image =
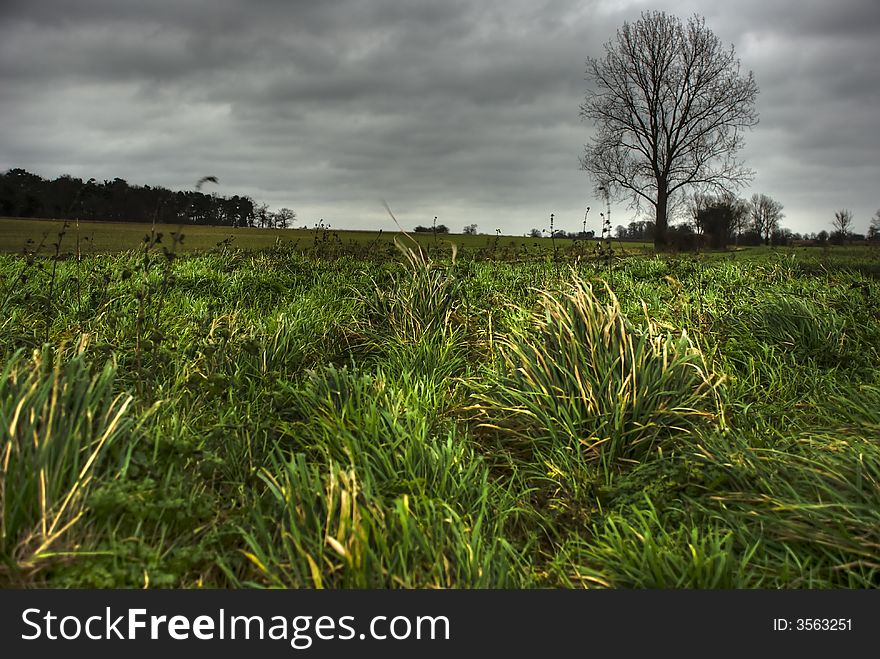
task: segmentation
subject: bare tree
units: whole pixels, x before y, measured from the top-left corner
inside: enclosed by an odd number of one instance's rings
[[[296,212],[290,209],[285,207],[275,212],[273,216],[273,223],[275,228],[282,229],[286,229],[291,226],[296,218]]]
[[[581,117],[594,121],[598,129],[581,160],[582,169],[590,173],[598,187],[611,188],[616,197],[630,198],[637,207],[642,200],[654,206],[656,216],[655,247],[665,248],[670,204],[681,187],[692,185],[704,190],[720,190],[738,187],[751,179],[752,173],[733,157],[743,145],[744,129],[753,127],[759,121],[754,106],[758,88],[752,73],[742,74],[733,48],[725,49],[717,36],[706,27],[704,19],[695,15],[684,24],[680,19],[657,11],[643,13],[635,24],[625,23],[617,32],[616,39],[607,43],[602,59],[587,59],[587,76],[595,83],[581,106]]]
[[[734,244],[738,246],[739,238],[748,228],[750,213],[749,203],[744,199],[737,197],[731,193],[727,193],[721,196],[731,209],[731,217],[730,232],[734,239]]]
[[[835,217],[832,224],[836,234],[840,237],[841,241],[845,241],[850,232],[853,222],[853,215],[851,211],[847,209],[841,209],[835,212]]]
[[[867,235],[868,239],[873,240],[880,238],[880,209],[878,209],[873,217],[870,222]]]
[[[775,231],[779,228],[779,223],[784,216],[782,212],[783,205],[765,194],[756,194],[751,195],[750,204],[750,213],[751,225],[754,231],[764,238],[765,244],[769,245],[771,237]]]
[[[268,204],[262,203],[255,208],[254,213],[256,221],[261,228],[272,227],[273,221],[273,215],[269,208]]]

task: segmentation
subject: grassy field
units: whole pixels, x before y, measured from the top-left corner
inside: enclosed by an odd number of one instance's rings
[[[41,252],[52,253],[61,232],[61,255],[68,256],[75,254],[78,246],[80,255],[112,253],[139,249],[152,232],[162,235],[163,244],[170,245],[175,233],[184,237],[174,250],[180,253],[201,252],[219,248],[229,248],[250,251],[278,248],[325,257],[333,257],[344,254],[372,257],[396,257],[393,239],[400,232],[354,231],[318,228],[286,230],[193,225],[158,225],[154,228],[147,224],[127,222],[105,222],[83,221],[78,223],[50,220],[0,217],[0,252],[20,253],[27,247],[35,248],[42,245]],[[505,258],[532,258],[540,254],[552,254],[558,249],[561,256],[592,250],[596,241],[574,241],[570,239],[531,238],[514,236],[409,233],[425,249],[448,253],[450,240],[462,249],[482,252]],[[633,253],[645,253],[652,247],[645,243],[626,242],[622,251]]]
[[[282,243],[257,250],[205,238],[203,251],[175,254],[135,234],[135,245],[120,253],[106,245],[65,259],[71,235],[37,255],[0,254],[0,585],[67,587],[720,588],[874,588],[880,585],[880,263],[876,248],[764,250],[702,256],[599,256],[589,253],[487,249],[432,245],[429,258],[407,249],[326,249],[307,231],[308,249]]]

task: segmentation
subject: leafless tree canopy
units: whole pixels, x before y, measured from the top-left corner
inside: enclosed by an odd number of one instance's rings
[[[835,217],[833,223],[834,231],[839,234],[841,238],[845,239],[851,232],[853,221],[853,215],[851,211],[847,209],[841,209],[835,212]]]
[[[686,22],[662,12],[645,12],[635,24],[623,23],[615,39],[606,44],[604,57],[587,59],[587,76],[594,84],[581,107],[581,117],[594,121],[598,130],[582,158],[582,168],[591,174],[598,186],[610,187],[616,195],[650,203],[656,210],[655,246],[665,247],[670,198],[684,186],[692,185],[704,191],[737,188],[753,176],[734,155],[743,145],[744,129],[753,127],[759,120],[754,106],[758,90],[752,73],[742,74],[732,47],[726,50],[716,35],[706,27],[704,19],[695,15]]]
[[[754,231],[764,238],[766,244],[770,244],[770,239],[774,231],[779,228],[780,221],[784,216],[782,212],[783,205],[765,194],[759,194],[755,193],[750,200],[750,206],[751,224]]]
[[[873,240],[879,238],[880,238],[880,208],[875,213],[870,222],[868,230],[868,238]]]

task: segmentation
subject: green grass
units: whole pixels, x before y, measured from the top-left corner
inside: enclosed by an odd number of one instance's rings
[[[49,240],[37,255],[0,254],[0,584],[64,587],[581,588],[874,588],[880,586],[880,288],[877,251],[867,247],[823,249],[758,249],[726,254],[618,257],[610,264],[588,253],[492,249],[481,236],[452,247],[421,235],[425,248],[337,249],[305,232],[298,246],[273,243],[246,249],[238,240],[179,253],[166,243],[83,249],[80,258],[66,256],[70,228],[57,252]]]
[[[196,225],[170,225],[158,224],[155,228],[167,245],[173,232],[181,232],[185,238],[177,249],[181,252],[203,251],[229,248],[254,251],[275,248],[288,249],[324,257],[336,257],[342,254],[354,254],[364,257],[376,256],[386,258],[397,256],[393,241],[400,232],[343,230],[316,228],[285,230]],[[121,252],[137,248],[153,228],[149,223],[80,221],[78,231],[76,221],[69,221],[66,230],[64,221],[54,220],[0,217],[0,252],[20,253],[30,240],[34,246],[43,245],[46,251],[53,251],[59,232],[65,231],[61,252],[68,256],[77,254],[77,233],[80,254],[100,254]],[[550,238],[533,238],[513,236],[413,233],[409,227],[403,227],[423,248],[439,254],[449,252],[450,241],[463,249],[482,252],[510,260],[521,260],[554,253],[554,243]],[[557,237],[555,244],[560,256],[573,253],[587,253],[595,247],[596,241],[576,241]],[[642,253],[650,247],[645,243],[625,243],[625,251]]]

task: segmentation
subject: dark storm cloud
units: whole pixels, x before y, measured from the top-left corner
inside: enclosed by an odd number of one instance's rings
[[[826,0],[808,0],[797,3],[778,3],[756,2],[751,5],[758,23],[762,16],[766,16],[780,33],[786,33],[809,40],[812,37],[848,39],[854,37],[862,37],[873,38],[877,33],[877,27],[880,20],[880,5],[874,0],[848,0],[844,2],[830,2]]]
[[[77,2],[4,2],[0,19],[0,111],[14,120],[0,132],[0,167],[24,166],[45,176],[124,177],[133,182],[188,187],[206,173],[220,177],[219,193],[248,193],[259,200],[296,209],[303,224],[330,217],[339,226],[390,226],[378,200],[385,197],[409,226],[439,214],[454,230],[474,220],[487,232],[500,225],[512,233],[543,225],[552,211],[574,230],[592,196],[592,185],[576,166],[591,127],[577,118],[584,91],[584,59],[595,55],[623,21],[636,19],[647,2],[566,0],[485,2],[458,0],[403,2],[398,0],[133,2],[88,0]],[[772,194],[786,205],[788,226],[817,231],[837,206],[849,205],[864,222],[880,201],[871,197],[880,174],[877,168],[880,22],[875,2],[748,2],[734,3],[665,3],[677,15],[699,12],[726,43],[734,43],[746,69],[753,69],[762,91],[757,104],[763,121],[747,139],[746,159],[759,172],[752,189]],[[623,222],[634,217],[621,206],[614,216]]]
[[[828,226],[835,210],[844,206],[854,210],[857,229],[864,232],[874,211],[880,206],[878,153],[880,149],[880,74],[880,5],[872,0],[835,3],[809,2],[790,7],[788,13],[775,8],[773,18],[747,26],[741,51],[762,82],[762,123],[751,150],[757,153],[758,185],[775,187],[774,195],[787,204],[787,222],[792,226],[803,216],[805,225],[815,231]],[[761,148],[760,134],[774,129],[783,138],[778,145],[784,157]],[[776,166],[762,166],[762,159],[773,157]],[[755,3],[754,16],[762,16],[759,3]],[[773,8],[778,3],[765,3]]]

